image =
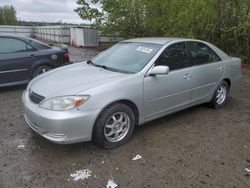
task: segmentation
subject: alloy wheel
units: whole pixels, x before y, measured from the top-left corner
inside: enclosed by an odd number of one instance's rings
[[[106,139],[110,142],[118,142],[124,138],[127,134],[130,128],[130,119],[128,115],[126,113],[122,112],[119,112],[114,114],[109,118],[108,118],[107,122],[104,128],[104,135]]]
[[[221,85],[218,89],[217,91],[216,100],[217,104],[222,105],[225,100],[227,96],[227,89],[225,85]]]

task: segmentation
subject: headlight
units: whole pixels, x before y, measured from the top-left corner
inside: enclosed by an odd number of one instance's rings
[[[89,96],[64,96],[62,97],[58,97],[46,100],[40,104],[40,107],[44,109],[58,111],[64,111],[72,109],[79,106],[84,103],[88,100]]]

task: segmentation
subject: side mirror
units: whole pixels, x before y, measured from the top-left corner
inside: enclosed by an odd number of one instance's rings
[[[163,66],[159,65],[161,66],[156,66],[151,69],[149,73],[149,75],[165,75],[169,73],[169,67],[167,66]]]

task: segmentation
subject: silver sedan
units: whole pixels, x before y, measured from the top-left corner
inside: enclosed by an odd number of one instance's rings
[[[155,119],[201,103],[208,103],[214,108],[222,107],[226,103],[229,91],[239,84],[241,76],[241,63],[240,59],[229,56],[212,44],[197,40],[173,38],[139,38],[124,41],[117,44],[87,62],[78,63],[50,71],[32,80],[23,94],[23,100],[25,116],[25,120],[32,129],[50,141],[63,144],[94,140],[99,145],[105,148],[114,148],[127,142],[131,136],[136,126]]]

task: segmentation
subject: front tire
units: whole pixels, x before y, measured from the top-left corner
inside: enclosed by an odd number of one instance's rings
[[[221,107],[224,106],[227,100],[229,91],[229,87],[226,81],[224,80],[222,81],[221,81],[217,88],[216,89],[216,90],[212,99],[210,103],[210,106],[216,109]]]
[[[100,115],[95,124],[93,132],[93,140],[99,145],[104,148],[113,148],[118,147],[124,144],[129,140],[133,133],[135,125],[135,116],[131,108],[124,104],[120,103],[117,103],[105,109]]]

